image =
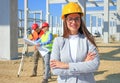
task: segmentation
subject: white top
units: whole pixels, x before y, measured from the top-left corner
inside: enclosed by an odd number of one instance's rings
[[[75,63],[76,61],[77,48],[78,43],[79,35],[70,35],[69,38],[70,46],[71,58],[72,58]]]

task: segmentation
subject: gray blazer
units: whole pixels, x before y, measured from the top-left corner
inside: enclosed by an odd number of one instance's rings
[[[53,59],[68,63],[69,63],[69,69],[63,69],[55,68],[57,69],[52,69],[52,73],[55,75],[58,75],[58,83],[95,83],[93,71],[94,73],[98,68],[100,62],[99,59],[98,51],[97,51],[96,47],[91,44],[87,39],[87,38],[82,35],[79,35],[79,43],[77,48],[75,48],[77,51],[77,58],[76,62],[73,61],[70,54],[70,47],[68,38],[59,37],[55,38],[53,45],[51,56],[51,60],[53,60]],[[90,61],[84,62],[84,60],[89,50],[90,51],[97,53],[96,54],[96,56],[94,60]]]

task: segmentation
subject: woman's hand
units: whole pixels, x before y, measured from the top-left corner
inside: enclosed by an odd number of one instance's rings
[[[59,68],[68,69],[69,67],[69,65],[67,63],[61,62],[57,60],[51,60],[50,63],[50,67],[53,68]]]
[[[88,52],[88,53],[84,61],[90,61],[94,59],[96,54],[97,53],[92,52]]]

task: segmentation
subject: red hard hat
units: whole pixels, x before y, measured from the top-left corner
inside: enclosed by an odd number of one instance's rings
[[[49,24],[46,22],[45,21],[42,25],[42,28],[47,27],[49,27]]]
[[[39,27],[38,24],[34,23],[33,25],[32,23],[32,30],[34,30]]]

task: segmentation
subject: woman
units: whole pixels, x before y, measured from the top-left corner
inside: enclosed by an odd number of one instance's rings
[[[83,13],[81,8],[77,3],[71,2],[69,3],[63,7],[62,13],[63,25],[64,23],[63,29],[64,27],[63,37],[59,37],[55,38],[52,49],[50,64],[50,66],[54,75],[58,75],[58,83],[95,83],[94,77],[93,73],[98,69],[99,65],[99,58],[96,44],[95,43],[93,37],[89,32],[86,27],[82,19]]]

